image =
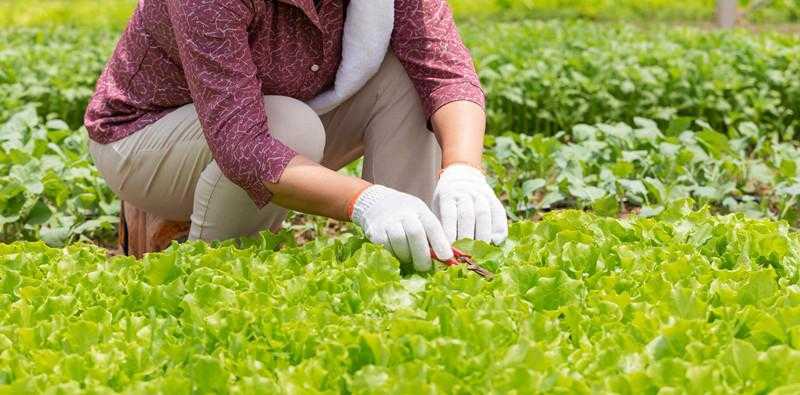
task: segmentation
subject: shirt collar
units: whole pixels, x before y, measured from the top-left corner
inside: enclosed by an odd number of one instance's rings
[[[317,10],[313,0],[277,0],[280,2],[291,5],[298,8],[302,10],[306,16],[318,29],[322,30]]]

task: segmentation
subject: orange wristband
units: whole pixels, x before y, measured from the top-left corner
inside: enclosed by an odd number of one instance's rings
[[[358,199],[363,193],[366,189],[370,188],[373,185],[367,185],[359,190],[348,202],[347,206],[347,210],[348,218],[352,219],[353,211],[354,211],[354,207]]]

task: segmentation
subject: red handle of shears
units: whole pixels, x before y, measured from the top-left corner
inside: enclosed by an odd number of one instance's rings
[[[433,259],[441,262],[450,267],[465,264],[469,270],[476,273],[482,277],[491,280],[494,274],[475,262],[469,254],[465,253],[458,249],[453,248],[453,252],[454,256],[448,260],[443,260],[436,257],[435,253],[431,253]]]
[[[453,257],[448,260],[443,260],[437,257],[432,249],[431,252],[432,259],[439,261],[449,266],[456,266],[461,264],[460,258],[470,257],[469,255],[454,247],[453,248]]]

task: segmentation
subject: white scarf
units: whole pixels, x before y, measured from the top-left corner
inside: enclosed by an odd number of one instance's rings
[[[323,93],[308,102],[309,106],[321,115],[331,111],[358,92],[378,71],[388,51],[392,32],[394,27],[394,0],[351,0],[348,6],[343,34],[342,53],[342,59],[335,80],[333,89]]]

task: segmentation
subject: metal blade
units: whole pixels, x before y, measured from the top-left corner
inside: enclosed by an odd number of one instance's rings
[[[487,269],[479,265],[471,258],[467,256],[463,256],[459,258],[463,263],[467,265],[467,269],[479,275],[484,278],[489,280],[493,278],[494,274]]]
[[[472,271],[477,274],[484,278],[489,280],[493,278],[494,274],[486,269],[480,266],[474,265],[470,265],[472,266],[468,266],[468,270]]]

